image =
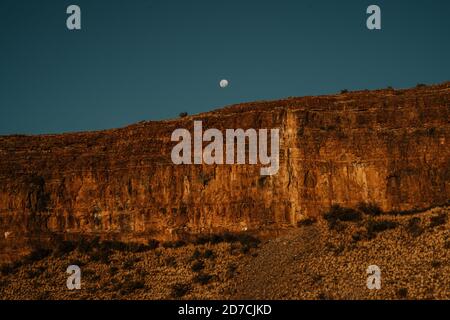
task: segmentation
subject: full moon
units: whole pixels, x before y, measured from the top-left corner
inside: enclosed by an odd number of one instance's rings
[[[228,80],[224,79],[222,79],[219,84],[221,88],[223,88],[227,87],[229,83],[228,84]]]

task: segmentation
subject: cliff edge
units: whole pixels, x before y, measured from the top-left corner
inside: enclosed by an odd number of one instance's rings
[[[169,239],[206,232],[280,229],[295,224],[306,217],[319,215],[333,204],[354,207],[361,202],[374,202],[386,211],[423,209],[447,203],[450,198],[450,140],[450,82],[439,85],[402,90],[360,91],[327,96],[292,98],[276,101],[245,103],[206,113],[173,120],[143,122],[119,129],[93,132],[30,136],[0,136],[0,260],[10,260],[25,253],[34,242],[45,241],[57,233],[71,239],[80,235],[94,235],[126,241],[140,241],[151,238]],[[171,133],[178,128],[193,129],[193,120],[202,120],[204,129],[280,128],[280,161],[278,174],[271,176],[260,176],[259,165],[174,165],[171,160],[171,150],[176,143],[171,141]]]

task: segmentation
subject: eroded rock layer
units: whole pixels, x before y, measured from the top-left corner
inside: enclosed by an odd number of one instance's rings
[[[151,238],[171,238],[187,233],[251,230],[261,230],[292,225],[304,217],[318,215],[335,202],[350,208],[363,201],[376,203],[386,210],[409,210],[429,207],[447,202],[450,198],[450,152],[449,143],[450,83],[405,90],[363,91],[330,96],[293,98],[277,101],[246,103],[202,114],[169,121],[143,122],[120,129],[93,132],[31,136],[0,136],[0,260],[7,260],[26,251],[30,244],[58,232],[67,237],[92,234],[129,241],[139,241]],[[204,129],[280,128],[280,168],[276,176],[260,177],[259,165],[174,165],[171,160],[171,133],[177,128],[193,129],[193,120],[202,120]]]

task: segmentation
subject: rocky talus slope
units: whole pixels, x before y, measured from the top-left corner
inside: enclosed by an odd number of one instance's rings
[[[290,227],[278,236],[258,240],[250,236],[217,235],[192,243],[173,242],[153,243],[147,246],[127,246],[117,243],[100,243],[82,242],[75,246],[59,243],[52,252],[37,252],[26,260],[10,265],[4,265],[0,270],[0,299],[251,299],[450,299],[450,231],[449,206],[421,212],[398,215],[388,214],[371,215],[347,209],[335,210],[333,217],[303,220],[298,227]],[[68,290],[66,286],[66,268],[74,263],[81,268],[81,290]],[[369,290],[366,285],[368,276],[367,269],[371,265],[377,265],[381,272],[381,289]]]
[[[144,242],[151,238],[163,240],[182,238],[190,234],[214,232],[251,230],[261,232],[293,226],[302,219],[319,215],[336,203],[352,208],[362,201],[378,203],[384,211],[421,209],[444,204],[450,199],[450,157],[449,138],[450,82],[435,86],[423,86],[406,90],[391,90],[361,91],[327,96],[294,98],[275,101],[240,104],[215,111],[168,121],[143,122],[120,129],[92,132],[29,136],[17,135],[0,137],[0,261],[10,261],[29,252],[31,247],[59,236],[72,239],[85,235],[98,235],[105,239]],[[193,120],[202,120],[204,129],[280,128],[280,168],[276,176],[260,177],[260,165],[173,165],[170,155],[173,145],[171,134],[177,128],[193,129]]]

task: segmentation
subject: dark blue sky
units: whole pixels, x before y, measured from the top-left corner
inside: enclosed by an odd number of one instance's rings
[[[332,93],[345,88],[351,90],[414,86],[418,83],[437,83],[450,80],[450,0],[345,1],[221,0],[172,1],[168,0],[127,1],[105,0],[48,0],[42,1],[0,0],[0,134],[25,133],[51,133],[114,128],[140,121],[173,118],[183,111],[193,114],[240,102]],[[66,7],[71,4],[80,5],[82,12],[82,30],[73,32],[66,29]],[[377,3],[382,9],[382,31],[369,31],[366,27],[366,7]],[[228,88],[220,89],[218,83],[223,77],[231,81]]]

